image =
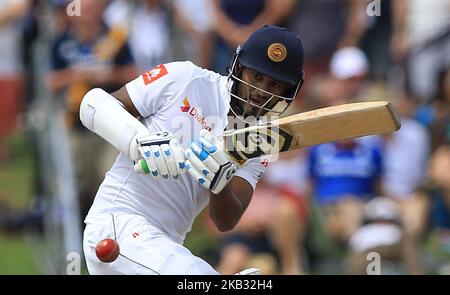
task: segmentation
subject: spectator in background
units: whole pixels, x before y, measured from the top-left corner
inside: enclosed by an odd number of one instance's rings
[[[107,168],[114,160],[115,151],[109,144],[85,129],[79,120],[79,106],[85,93],[93,87],[101,87],[110,91],[114,91],[136,75],[134,64],[128,45],[121,35],[109,30],[102,20],[105,4],[105,0],[84,0],[81,6],[81,15],[70,19],[70,25],[63,35],[57,37],[53,44],[51,53],[52,69],[49,78],[50,89],[57,95],[64,99],[66,108],[66,120],[70,129],[72,158],[75,163],[82,217],[86,214],[96,190]],[[100,156],[91,157],[95,154]]]
[[[308,73],[308,78],[304,86],[305,91],[304,95],[308,92],[309,86],[313,78],[318,74],[324,74],[328,72],[330,60],[333,54],[338,48],[345,47],[354,47],[359,45],[359,42],[366,28],[366,2],[358,0],[304,0],[300,1],[296,1],[296,5],[290,15],[288,23],[288,28],[301,35],[305,46],[305,72]],[[305,99],[297,102],[297,104],[309,101]]]
[[[420,273],[417,260],[420,246],[418,236],[423,225],[419,222],[417,216],[424,206],[423,199],[417,197],[412,193],[424,184],[426,173],[427,162],[429,158],[429,135],[427,130],[418,122],[411,118],[415,110],[416,102],[411,96],[405,94],[392,102],[401,122],[401,127],[398,131],[378,137],[383,148],[384,158],[384,171],[382,179],[382,187],[384,195],[392,198],[397,201],[401,211],[401,215],[404,233],[404,241],[402,244],[406,266],[406,270],[410,273]]]
[[[226,233],[220,234],[220,251],[217,269],[221,274],[233,274],[240,270],[251,266],[256,267],[261,270],[261,274],[268,275],[278,274],[278,258],[277,253],[268,231],[269,225],[274,215],[273,209],[277,203],[277,193],[267,182],[263,177],[260,181],[257,188],[254,193],[254,196],[246,211],[237,225],[232,231]]]
[[[407,95],[395,102],[396,108],[401,117],[402,128],[394,134],[385,136],[386,158],[386,174],[384,178],[384,188],[386,193],[398,200],[402,210],[402,221],[404,225],[404,249],[407,272],[414,274],[423,274],[425,271],[422,259],[423,254],[421,249],[424,235],[427,225],[426,217],[430,202],[424,193],[417,193],[424,184],[430,149],[432,154],[450,139],[450,121],[449,100],[450,94],[448,81],[449,77],[448,70],[443,70],[439,76],[438,91],[433,101],[427,105],[423,105],[416,111],[417,102]],[[428,130],[416,121],[410,119],[414,113],[427,126]],[[433,156],[432,163],[441,158],[441,156]],[[436,189],[427,194],[436,195]],[[432,164],[431,172],[436,165]]]
[[[22,77],[23,71],[20,53],[21,26],[20,22],[27,12],[29,4],[27,0],[0,0],[0,54],[1,58],[0,63],[0,91],[1,95],[0,100],[0,162],[7,159],[8,153],[6,142],[7,138],[13,134],[19,125],[19,118],[22,108],[22,94],[21,90],[23,81]]]
[[[387,196],[400,200],[404,199],[424,183],[426,172],[426,166],[429,158],[430,146],[430,137],[427,129],[418,122],[412,118],[415,110],[416,101],[410,96],[406,94],[402,97],[399,97],[392,102],[401,123],[401,128],[396,132],[384,135],[381,138],[385,153],[385,172],[383,176],[383,190]]]
[[[306,222],[306,210],[301,189],[294,185],[302,175],[300,167],[300,161],[294,153],[286,159],[272,163],[267,167],[280,166],[261,179],[260,185],[255,191],[252,201],[235,229],[228,233],[221,235],[221,246],[220,259],[217,267],[220,272],[226,274],[232,274],[241,269],[251,265],[260,269],[262,274],[304,274],[305,261],[302,260],[304,255],[302,245]],[[289,167],[290,170],[283,170],[283,168]]]
[[[438,75],[441,66],[450,64],[450,26],[450,0],[430,0],[426,1],[414,0],[396,0],[391,3],[393,3],[393,31],[391,41],[391,53],[395,61],[399,63],[405,63],[407,78],[412,95],[422,102],[429,102],[436,90]]]
[[[449,140],[450,136],[450,67],[446,67],[439,73],[437,92],[433,99],[430,103],[422,105],[418,108],[415,114],[415,118],[428,128],[431,134],[431,147],[432,151]]]
[[[429,172],[429,176],[430,184],[436,189],[440,190],[440,193],[443,198],[442,200],[447,208],[447,211],[450,211],[450,145],[450,140],[448,140],[438,147],[434,153],[430,161]],[[447,228],[450,228],[450,220],[448,216],[440,222],[436,222],[437,225],[439,223]],[[436,221],[440,216],[436,215]]]
[[[422,206],[421,199],[410,197],[412,193],[422,184],[424,180],[429,151],[429,137],[426,129],[417,122],[411,119],[415,109],[416,104],[414,99],[406,94],[392,101],[402,126],[398,132],[381,136],[373,136],[361,138],[364,144],[380,146],[383,157],[383,172],[380,176],[380,194],[393,198],[398,201],[402,211],[402,221],[404,225],[404,236],[405,242],[401,245],[405,246],[406,262],[410,265],[409,270],[415,269],[414,265],[418,265],[414,261],[419,245],[416,241],[417,232],[420,232],[420,227],[415,216]],[[324,79],[319,76],[310,88],[313,97],[322,106],[344,103],[346,99],[362,99],[366,94],[367,90],[365,81],[366,75],[369,69],[368,62],[363,52],[357,48],[352,47],[339,49],[333,56],[330,65],[330,75]]]
[[[450,135],[446,142],[437,147],[430,162],[430,168],[429,172],[430,180],[430,185],[426,192],[428,196],[429,210],[427,213],[427,230],[432,239],[434,238],[437,242],[437,248],[446,254],[446,264],[450,263],[450,250],[449,252],[450,240]]]
[[[310,207],[312,211],[312,222],[318,221],[311,226],[319,225],[316,232],[323,231],[330,242],[334,242],[339,248],[346,249],[349,239],[362,222],[364,204],[376,195],[381,193],[380,179],[382,175],[383,155],[379,143],[361,138],[319,145],[309,149],[308,157],[308,173],[310,180]],[[309,99],[313,98],[317,107],[323,107],[353,102],[362,96],[364,92],[367,74],[369,69],[367,58],[361,50],[355,47],[347,47],[339,50],[333,54],[330,64],[330,72],[326,77],[318,76],[310,88]],[[307,238],[326,247],[325,236],[315,237],[314,235]],[[330,248],[321,250],[317,248],[317,252],[329,252]],[[326,255],[331,253],[316,253],[320,255]]]
[[[306,197],[307,191],[307,170],[306,159],[307,155],[306,150],[300,150],[288,152],[279,155],[279,158],[268,166],[266,178],[271,187],[273,187],[278,198],[278,202],[273,209],[274,213],[269,230],[269,233],[273,240],[282,266],[281,271],[284,274],[305,274],[308,270],[307,254],[304,245],[307,228],[308,213],[308,201]]]
[[[367,274],[367,270],[372,270],[368,264],[371,263],[369,253],[375,253],[380,255],[381,274],[398,273],[403,273],[396,269],[402,261],[402,235],[403,237],[401,222],[400,209],[397,203],[390,198],[382,196],[378,196],[367,203],[364,208],[364,224],[354,232],[350,240],[350,254],[348,258],[348,267],[347,272],[350,274],[362,275]]]
[[[326,229],[335,240],[345,245],[352,234],[359,226],[362,220],[363,207],[365,203],[380,192],[379,181],[382,171],[382,156],[380,148],[376,145],[369,145],[360,140],[356,139],[318,145],[311,149],[309,155],[309,173],[311,180],[311,187],[313,206],[317,206],[325,219]]]
[[[450,142],[450,65],[446,69],[441,72],[439,81],[438,86],[438,94],[436,98],[435,107],[434,119],[430,126],[432,139],[432,146],[434,151],[437,147],[449,142]]]
[[[207,69],[211,68],[212,56],[212,25],[213,21],[212,10],[212,4],[210,0],[174,0],[172,7],[174,14],[173,18],[181,34],[181,40],[177,40],[177,45],[183,49],[185,58],[192,60],[199,66]]]
[[[437,147],[430,160],[428,170],[428,181],[424,186],[413,193],[414,197],[422,201],[421,206],[417,208],[415,216],[415,222],[420,226],[415,233],[415,241],[420,247],[415,253],[415,258],[413,268],[413,274],[423,274],[427,272],[424,262],[424,252],[422,247],[428,236],[434,243],[433,247],[438,248],[438,252],[444,250],[447,254],[447,260],[449,252],[443,249],[448,246],[448,238],[450,235],[450,141],[447,142]]]
[[[128,38],[129,46],[139,72],[144,72],[162,63],[169,62],[172,58],[172,51],[170,41],[171,33],[169,13],[169,9],[164,0],[139,0],[131,3],[123,0],[115,0],[110,3],[105,11],[104,15],[105,21],[114,33],[123,38]]]
[[[251,33],[264,24],[273,24],[278,25],[282,22],[289,12],[294,2],[293,0],[248,0],[244,1],[240,0],[213,0],[213,29],[215,33],[215,40],[213,48],[214,56],[214,60],[212,66],[214,70],[222,74],[227,75],[226,67],[228,67],[234,53],[234,48],[245,41]]]
[[[364,96],[366,92],[366,81],[369,68],[368,60],[365,54],[358,47],[344,47],[334,53],[330,61],[328,73],[319,75],[311,79],[307,95],[308,105],[307,109],[311,109],[341,104],[349,101],[364,100]]]
[[[375,4],[377,5],[378,13],[371,15],[367,15],[366,26],[366,30],[361,39],[360,44],[361,48],[367,55],[371,65],[369,75],[369,79],[374,82],[378,82],[382,85],[388,80],[388,76],[392,67],[393,63],[390,51],[390,42],[392,31],[392,8],[394,0],[380,0],[376,2],[372,1],[366,1],[366,5]]]

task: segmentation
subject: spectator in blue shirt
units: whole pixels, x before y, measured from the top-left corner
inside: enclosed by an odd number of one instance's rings
[[[374,143],[364,142],[360,140],[346,140],[339,142],[323,144],[312,148],[309,153],[309,175],[311,181],[312,203],[323,211],[326,230],[331,237],[342,243],[346,243],[352,234],[361,225],[364,204],[379,192],[379,181],[382,171],[382,155],[379,146]]]

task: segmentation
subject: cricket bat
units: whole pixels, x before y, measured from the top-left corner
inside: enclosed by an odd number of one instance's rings
[[[316,145],[323,143],[370,135],[387,133],[397,131],[401,126],[398,118],[391,104],[386,101],[375,101],[371,102],[365,102],[351,103],[318,109],[289,116],[272,121],[264,125],[258,125],[223,133],[224,150],[238,163],[242,163],[248,159]]]

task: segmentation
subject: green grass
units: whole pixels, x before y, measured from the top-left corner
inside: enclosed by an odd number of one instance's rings
[[[8,160],[0,165],[0,201],[7,206],[14,210],[25,209],[32,195],[32,190],[34,171],[32,153],[31,147],[21,134],[10,140],[9,144],[10,156]],[[14,234],[8,234],[0,232],[0,274],[12,274],[16,275],[27,274],[38,274],[39,271],[32,254],[30,246],[26,241],[24,235],[20,233]]]
[[[33,257],[29,246],[24,239],[23,235],[10,235],[0,234],[0,275],[26,275],[39,274],[39,271]]]
[[[218,242],[217,238],[207,228],[205,224],[206,213],[204,210],[197,218],[194,223],[192,227],[192,231],[187,235],[184,245],[195,255],[203,259],[209,263],[214,266],[217,262],[217,257]]]
[[[14,211],[19,211],[26,208],[33,197],[33,183],[36,171],[35,171],[33,155],[33,148],[22,133],[9,140],[9,147],[10,154],[8,161],[0,163],[0,202],[4,204]],[[35,254],[45,250],[49,245],[44,241],[27,238],[21,233],[8,234],[0,232],[0,275],[10,274],[15,275],[42,274],[42,269],[37,264],[38,259],[33,258],[33,253]],[[203,225],[204,216],[202,213],[194,224],[192,232],[188,236],[186,242],[187,246],[194,254],[199,256],[212,264],[214,261],[214,251],[216,248],[215,240],[210,235]],[[83,267],[82,274],[87,274],[87,270]]]
[[[0,199],[8,204],[12,209],[20,209],[26,207],[32,193],[31,181],[32,181],[33,168],[30,167],[29,160],[25,158],[21,159],[18,159],[13,162],[10,162],[0,168]]]

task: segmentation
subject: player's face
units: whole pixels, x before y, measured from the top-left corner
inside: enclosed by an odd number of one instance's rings
[[[243,117],[252,116],[264,115],[268,110],[261,110],[261,106],[265,109],[271,109],[278,103],[279,99],[270,94],[283,96],[286,92],[288,85],[246,68],[243,68],[241,75],[241,79],[254,87],[241,83],[240,84],[238,90],[239,96],[247,100],[247,103],[243,102]],[[258,90],[260,89],[265,91]]]

